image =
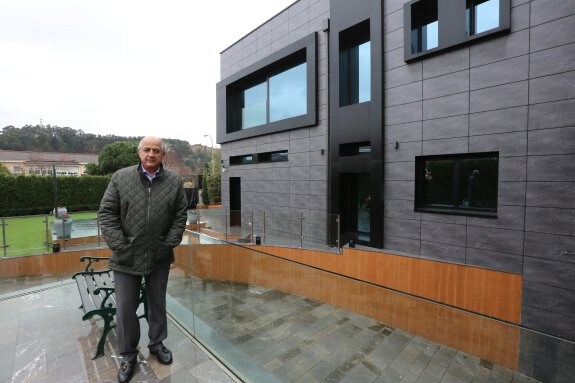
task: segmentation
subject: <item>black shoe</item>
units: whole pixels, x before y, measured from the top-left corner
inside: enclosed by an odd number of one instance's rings
[[[164,346],[161,346],[161,347],[155,350],[150,350],[150,355],[155,355],[157,359],[161,364],[168,365],[172,364],[173,360],[172,356],[172,352]]]
[[[134,373],[135,365],[135,363],[133,362],[126,361],[122,361],[120,368],[118,372],[118,382],[121,383],[126,383],[130,381]]]

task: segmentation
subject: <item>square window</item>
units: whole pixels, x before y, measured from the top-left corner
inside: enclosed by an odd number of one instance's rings
[[[440,156],[424,156],[416,157],[416,192],[415,211],[421,211],[461,214],[474,214],[495,216],[497,211],[498,181],[498,152],[489,152],[487,153],[478,153]]]

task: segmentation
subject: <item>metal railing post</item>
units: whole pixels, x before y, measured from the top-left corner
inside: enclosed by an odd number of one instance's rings
[[[254,213],[252,209],[251,216],[251,234],[252,244],[255,244],[254,229]]]
[[[196,222],[198,234],[201,234],[201,224],[200,226],[201,220],[201,216],[199,208],[197,211],[197,218]]]
[[[224,216],[225,220],[224,224],[225,224],[224,228],[225,240],[227,243],[228,239],[228,232],[227,228],[228,222],[228,215],[229,211],[227,210],[226,209]]]
[[[98,248],[101,248],[101,236],[99,220],[99,215],[98,213],[96,218],[97,230],[97,240]]]
[[[301,212],[300,215],[300,248],[303,248],[303,222],[304,218],[303,216],[303,212]]]
[[[336,241],[338,252],[339,255],[341,253],[340,238],[340,216],[341,215],[337,214],[336,220],[337,226],[337,237]]]
[[[263,233],[262,244],[266,244],[266,213],[264,209],[263,214]]]
[[[6,235],[5,228],[6,224],[5,222],[5,218],[2,218],[1,220],[2,232],[2,239],[3,257],[6,258],[7,256],[7,249],[8,245],[6,243]]]
[[[49,252],[50,250],[50,242],[51,244],[50,237],[49,224],[48,215],[45,215],[44,218],[45,228],[45,232],[46,242],[45,240],[46,246],[46,251]]]

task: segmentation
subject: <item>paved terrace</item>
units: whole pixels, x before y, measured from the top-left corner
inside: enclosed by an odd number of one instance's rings
[[[262,365],[282,382],[390,382],[448,383],[479,382],[524,383],[535,381],[512,371],[445,346],[434,343],[368,318],[308,299],[261,287],[228,282],[202,281],[195,278],[171,278],[169,294],[181,304],[191,304],[191,289],[203,292],[197,316],[249,354],[249,358]],[[109,334],[105,357],[92,360],[102,326],[101,321],[81,321],[80,297],[72,280],[55,280],[48,278],[19,278],[2,280],[0,286],[0,383],[33,382],[115,382],[119,362],[114,331]],[[174,364],[165,367],[149,356],[146,346],[147,337],[143,335],[140,347],[139,364],[132,382],[169,382],[178,383],[213,382],[224,383],[238,381],[233,376],[190,338],[190,336],[171,320],[166,344],[174,351]],[[260,319],[274,317],[272,325]],[[142,321],[142,333],[147,334],[146,323]]]

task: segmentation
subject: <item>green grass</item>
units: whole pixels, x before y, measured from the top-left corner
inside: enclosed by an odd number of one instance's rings
[[[0,245],[7,245],[6,252],[6,257],[45,253],[49,248],[46,244],[47,239],[45,217],[44,215],[36,216],[16,217],[4,218],[5,228],[5,244],[4,237],[0,230]],[[71,219],[75,220],[91,219],[96,218],[96,212],[69,213]],[[54,216],[48,215],[48,241],[52,244],[52,238],[51,225],[54,220]],[[0,257],[4,257],[4,249],[0,247]]]

